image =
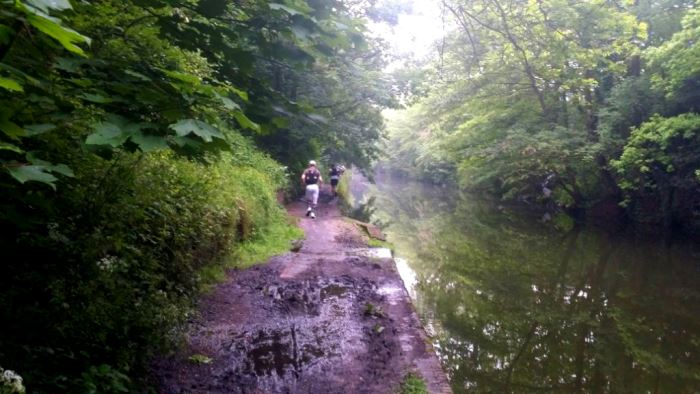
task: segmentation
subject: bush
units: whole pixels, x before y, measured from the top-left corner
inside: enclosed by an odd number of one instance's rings
[[[42,184],[30,184],[14,189],[6,187],[1,204],[10,208],[0,218],[3,225],[2,249],[8,252],[0,285],[0,303],[13,307],[3,308],[0,329],[0,363],[21,372],[30,391],[127,392],[142,374],[145,361],[155,353],[169,348],[177,338],[180,326],[191,313],[194,300],[204,286],[221,275],[211,277],[212,269],[239,263],[235,256],[266,257],[271,250],[279,251],[286,237],[296,237],[275,198],[275,191],[285,183],[285,175],[277,163],[249,147],[240,157],[227,154],[191,160],[168,153],[136,154],[121,153],[108,160],[89,154],[76,154],[70,161],[76,177],[59,184],[57,193]],[[269,244],[268,231],[275,231],[276,244],[254,254],[245,251],[260,243]]]

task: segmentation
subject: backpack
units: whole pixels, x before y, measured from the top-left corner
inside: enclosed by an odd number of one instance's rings
[[[314,169],[315,170],[312,170],[306,171],[305,178],[305,183],[308,185],[316,184],[318,181],[320,176],[320,172],[319,171]]]

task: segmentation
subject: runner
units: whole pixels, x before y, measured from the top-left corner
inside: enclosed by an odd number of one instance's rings
[[[306,186],[305,198],[308,205],[306,215],[313,219],[317,218],[314,211],[317,205],[319,193],[319,185],[323,183],[323,180],[321,174],[317,168],[315,160],[311,160],[306,170],[302,173],[301,178],[302,184]]]

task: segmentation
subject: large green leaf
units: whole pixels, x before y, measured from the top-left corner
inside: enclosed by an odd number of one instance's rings
[[[223,136],[219,130],[205,122],[194,119],[185,119],[169,126],[171,129],[175,130],[178,136],[186,136],[193,133],[207,142],[213,141],[213,138],[223,138]]]
[[[55,188],[54,182],[58,179],[48,172],[44,166],[36,165],[22,165],[14,167],[7,167],[7,170],[13,178],[23,184],[29,181],[35,181],[44,183],[50,185],[54,190]]]
[[[76,54],[85,55],[84,50],[75,44],[85,43],[89,43],[89,39],[86,37],[73,30],[60,25],[60,20],[45,15],[43,16],[37,13],[29,13],[27,19],[31,25],[43,33],[55,39],[66,49]]]
[[[26,131],[26,135],[29,136],[33,136],[45,133],[46,132],[50,131],[56,128],[56,125],[52,124],[35,124],[33,125],[28,125],[24,127]]]
[[[21,137],[25,136],[26,134],[25,130],[23,129],[15,123],[5,118],[0,118],[0,130],[6,135],[12,139],[18,140],[20,136]]]
[[[12,151],[18,153],[23,153],[23,150],[17,146],[15,145],[3,142],[0,142],[0,150]]]
[[[15,80],[3,77],[0,77],[0,87],[1,87],[7,90],[14,91],[19,91],[19,92],[23,91],[23,87],[20,84],[20,83]]]
[[[125,143],[129,138],[142,130],[153,126],[147,123],[132,123],[127,119],[117,115],[110,114],[105,121],[96,124],[93,128],[94,132],[86,138],[86,144],[91,145],[108,145],[112,147],[118,147]]]
[[[113,99],[100,94],[90,93],[84,93],[79,96],[87,101],[95,103],[104,104],[111,103],[115,101]]]
[[[215,93],[215,94],[223,104],[226,109],[233,110],[240,110],[240,106],[232,100],[229,98],[225,96],[218,93]]]
[[[94,132],[87,137],[86,144],[93,145],[108,145],[114,147],[121,146],[131,136],[126,130],[113,123],[107,122],[98,123],[94,128]]]
[[[143,134],[141,131],[135,133],[130,137],[131,141],[138,145],[141,151],[146,152],[168,148],[168,145],[166,141],[163,137],[159,136]]]
[[[67,165],[63,164],[53,164],[47,161],[40,159],[36,157],[35,152],[29,152],[26,156],[27,160],[33,165],[42,167],[47,171],[58,173],[65,176],[70,177],[74,177],[74,173]]]
[[[254,130],[255,131],[260,131],[260,126],[256,123],[249,119],[246,115],[239,111],[238,112],[234,112],[233,115],[237,121],[242,127]]]

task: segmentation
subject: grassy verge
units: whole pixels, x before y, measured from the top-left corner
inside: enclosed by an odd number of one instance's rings
[[[289,217],[283,212],[279,212],[279,218],[275,220],[260,234],[253,239],[240,243],[220,264],[211,264],[201,269],[199,273],[203,292],[209,291],[217,284],[223,282],[226,278],[226,270],[233,268],[244,269],[266,261],[272,257],[289,251],[291,241],[303,238],[305,233],[296,225],[294,218]]]

